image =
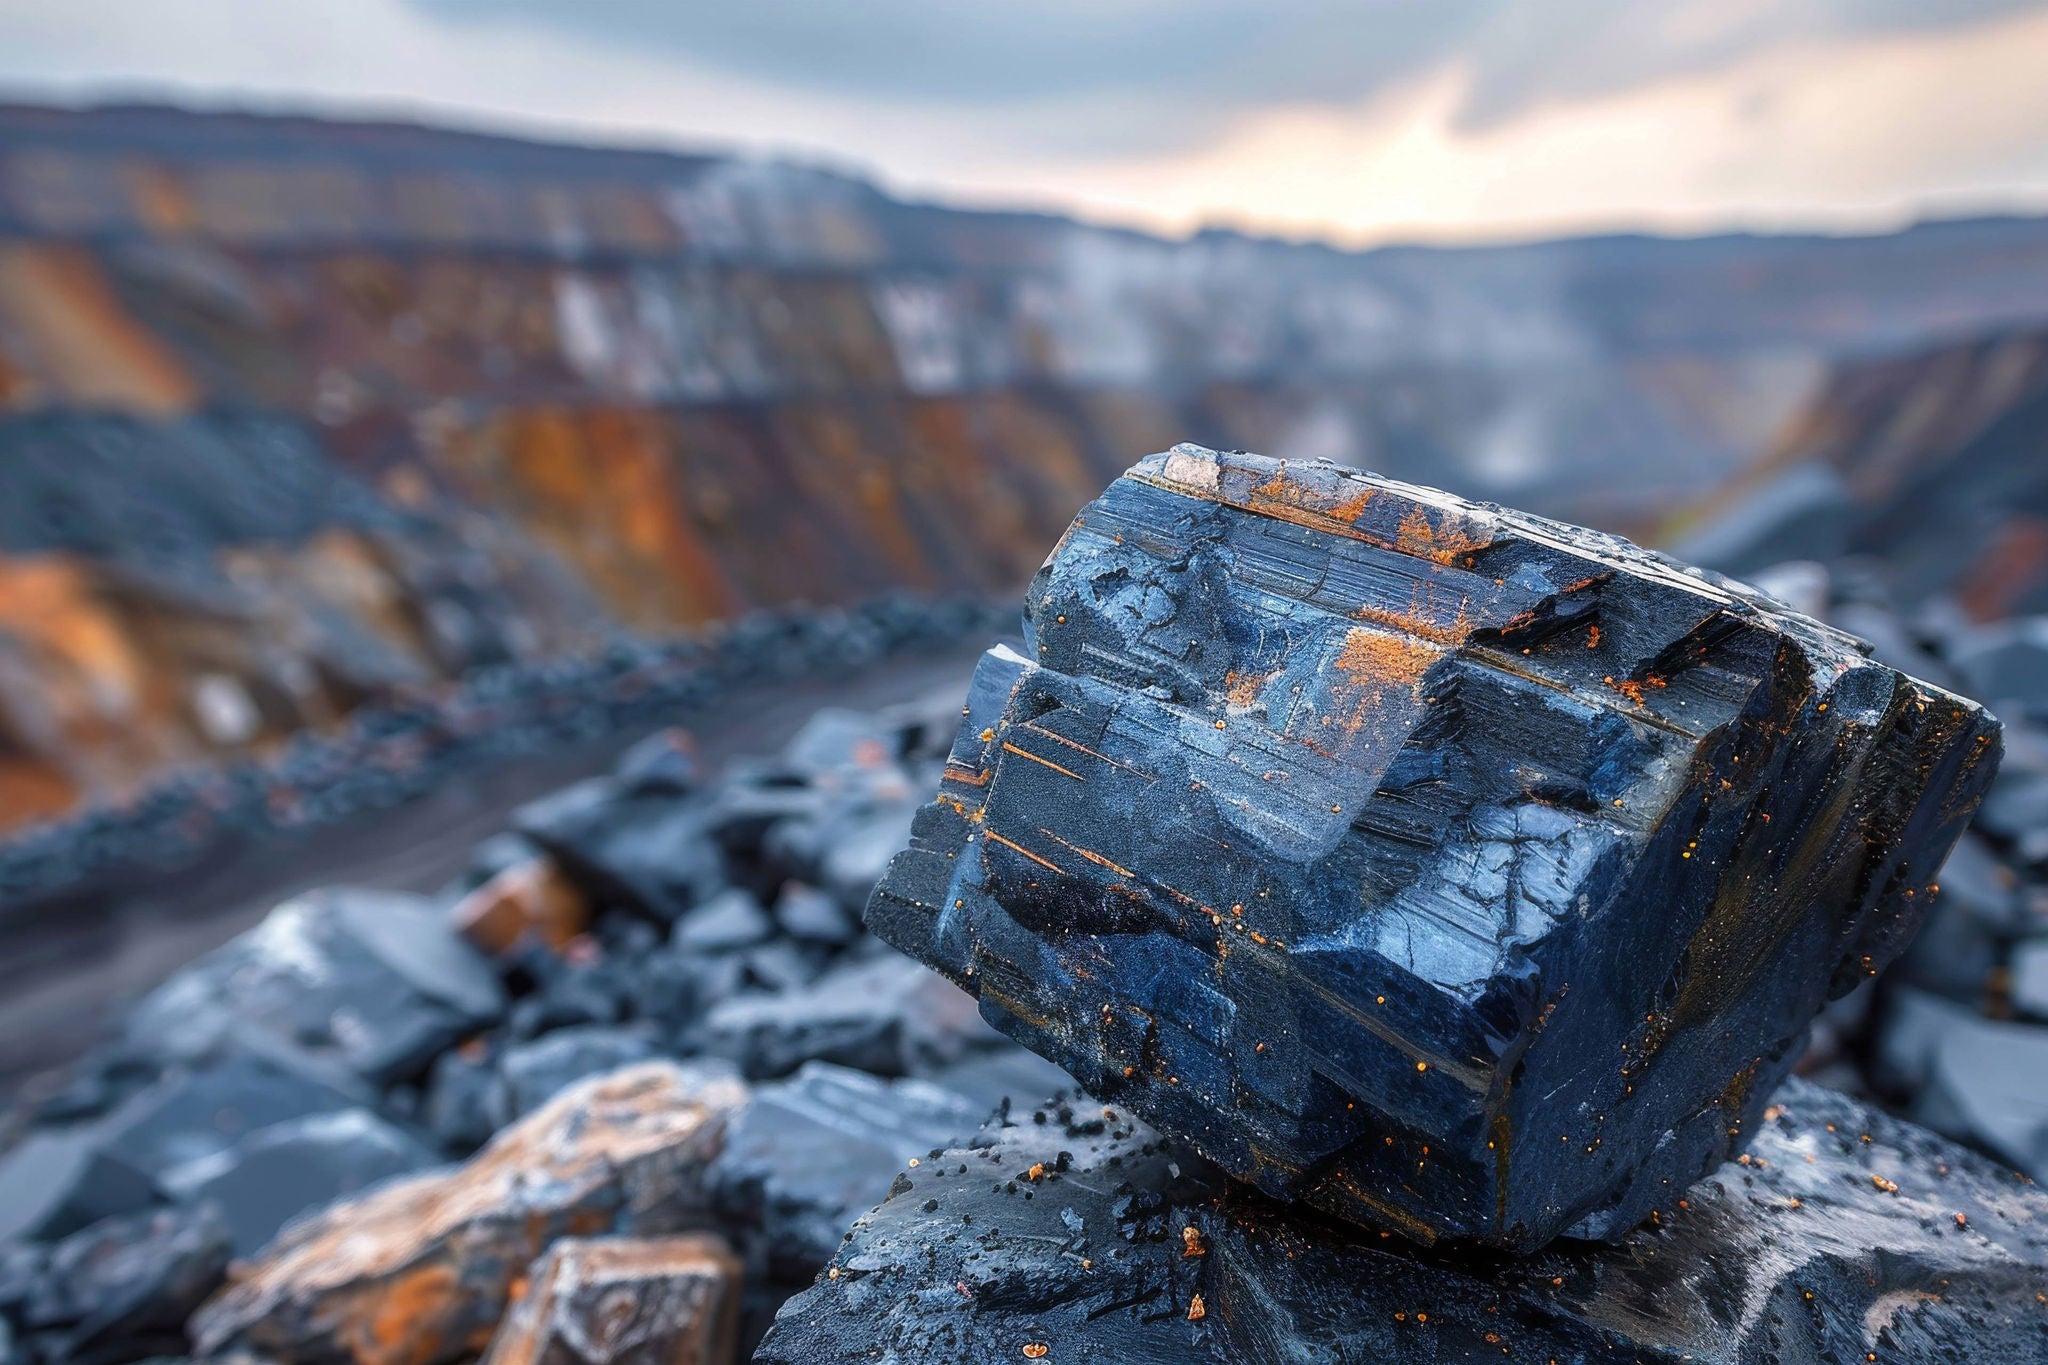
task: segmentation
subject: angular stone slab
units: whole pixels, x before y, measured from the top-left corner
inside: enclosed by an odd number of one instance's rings
[[[2048,1194],[1942,1139],[1795,1078],[1758,1118],[1750,1155],[1667,1199],[1656,1217],[1613,1244],[1561,1241],[1525,1258],[1419,1249],[1399,1237],[1336,1225],[1277,1205],[1094,1102],[984,1135],[994,1145],[955,1150],[905,1173],[888,1201],[861,1220],[816,1287],[787,1303],[755,1358],[758,1365],[1042,1360],[1048,1365],[1198,1365],[1202,1362],[1486,1361],[1717,1365],[1868,1361],[2025,1362],[2048,1357]]]
[[[34,1295],[20,1316],[34,1333],[43,1360],[128,1361],[184,1350],[184,1320],[220,1283],[230,1259],[229,1232],[216,1209],[205,1206],[113,1218],[72,1235],[52,1248]]]
[[[183,1204],[216,1206],[226,1222],[235,1256],[255,1255],[293,1218],[385,1180],[439,1164],[436,1154],[407,1132],[363,1109],[352,1109],[297,1118],[258,1129],[228,1149],[168,1169],[159,1179],[167,1195]]]
[[[532,1268],[525,1295],[505,1319],[483,1358],[485,1365],[724,1365],[733,1360],[741,1266],[717,1237],[689,1237],[568,1239],[556,1243]]]
[[[1819,1007],[1887,963],[1917,925],[1928,888],[1997,765],[1998,724],[1975,705],[1868,660],[1856,641],[1745,588],[1607,536],[1342,469],[1183,446],[1139,463],[1079,515],[1029,589],[1026,657],[998,648],[983,657],[941,790],[868,906],[874,932],[975,992],[991,1022],[1264,1191],[1419,1240],[1473,1239],[1525,1251],[1561,1234],[1617,1236],[1744,1141]]]
[[[1004,1042],[978,1018],[973,1001],[913,963],[891,956],[874,960],[845,962],[802,989],[733,996],[711,1009],[695,1033],[704,1053],[734,1060],[751,1080],[766,1080],[788,1075],[807,1061],[824,1061],[888,1077],[920,1073],[956,1062],[973,1051]]]
[[[505,956],[526,942],[537,941],[553,951],[562,952],[588,925],[592,908],[586,895],[548,858],[534,858],[504,869],[460,899],[448,912],[450,924],[472,945],[493,956]]]
[[[429,1365],[471,1357],[483,1350],[527,1268],[546,1246],[561,1236],[656,1235],[705,1229],[714,1223],[703,1171],[720,1150],[727,1120],[745,1099],[745,1089],[727,1073],[652,1061],[580,1083],[498,1136],[467,1164],[386,1184],[291,1225],[253,1262],[237,1265],[232,1282],[192,1318],[192,1337],[201,1356],[241,1350],[276,1361],[353,1361],[360,1365]]]
[[[838,1247],[847,1226],[879,1198],[906,1163],[972,1135],[990,1111],[940,1086],[917,1080],[888,1081],[851,1069],[811,1061],[787,1081],[760,1087],[731,1123],[725,1147],[706,1176],[732,1231],[743,1230],[760,1243],[767,1267],[776,1278],[805,1283]]]
[[[275,908],[260,924],[175,975],[139,1002],[124,1022],[124,1041],[136,1054],[174,1063],[216,1054],[227,1041],[259,1041],[381,1085],[407,1077],[452,1043],[499,1018],[505,1007],[502,989],[487,961],[456,934],[432,903],[405,894],[356,888],[325,888],[294,897]]]

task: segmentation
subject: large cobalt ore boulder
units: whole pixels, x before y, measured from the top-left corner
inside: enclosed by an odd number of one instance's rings
[[[875,932],[975,992],[989,1021],[1065,1067],[1093,1093],[1141,1115],[1265,1191],[1420,1240],[1475,1239],[1525,1251],[1562,1234],[1615,1236],[1721,1160],[1751,1132],[1820,1006],[1886,964],[1917,925],[1928,887],[1997,765],[1998,725],[1977,706],[1871,661],[1856,641],[1735,583],[1594,533],[1342,469],[1185,447],[1142,461],[1081,513],[1030,587],[1025,655],[995,649],[981,662],[942,787],[869,905]]]
[[[856,1225],[816,1287],[788,1302],[754,1360],[764,1365],[1042,1360],[1049,1365],[1197,1365],[1201,1362],[1627,1362],[1631,1365],[1775,1365],[1785,1362],[2017,1362],[2048,1360],[2048,1200],[2037,1187],[1917,1127],[1883,1117],[1835,1093],[1794,1080],[1758,1119],[1753,1153],[1666,1200],[1658,1220],[1633,1228],[1619,1244],[1561,1242],[1525,1258],[1450,1256],[1293,1214],[1167,1145],[1122,1113],[1095,1105],[1055,1108],[902,1172],[890,1199]]]

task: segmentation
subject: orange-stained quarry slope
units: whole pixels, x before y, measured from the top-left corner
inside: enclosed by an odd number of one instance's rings
[[[546,657],[596,642],[611,628],[669,631],[761,606],[850,600],[893,588],[1014,594],[1083,500],[1135,457],[1182,439],[1342,460],[1590,520],[1632,524],[1714,484],[1747,442],[1795,413],[1836,350],[1862,341],[2048,314],[2048,230],[2024,223],[1922,230],[1868,248],[1806,239],[1547,244],[1480,251],[1348,254],[1212,234],[1179,244],[1031,215],[954,211],[893,201],[865,184],[815,169],[698,156],[555,146],[406,127],[128,109],[0,109],[0,827],[136,784],[166,762],[263,747],[396,688],[440,685],[477,664]],[[1995,552],[2016,562],[2048,553],[2023,535]]]

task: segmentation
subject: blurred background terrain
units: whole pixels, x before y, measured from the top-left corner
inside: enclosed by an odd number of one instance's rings
[[[1177,241],[1040,214],[947,208],[899,200],[850,175],[758,159],[580,147],[409,126],[122,107],[71,110],[15,105],[0,113],[0,826],[126,793],[174,763],[274,749],[286,736],[483,666],[565,657],[626,631],[659,635],[766,606],[853,602],[890,589],[1013,596],[1077,506],[1132,459],[1181,439],[1348,463],[1633,534],[1742,572],[1782,559],[1874,555],[1908,604],[1938,596],[1977,620],[2048,606],[2048,221],[2017,216],[1947,221],[1867,236],[1586,237],[1517,245],[1346,250],[1212,231]]]

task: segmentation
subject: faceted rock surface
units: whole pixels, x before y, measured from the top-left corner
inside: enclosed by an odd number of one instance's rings
[[[617,777],[587,779],[520,809],[514,816],[514,829],[547,851],[565,874],[594,899],[628,907],[662,921],[672,921],[719,886],[723,876],[718,850],[708,838],[701,812],[660,786],[637,788]]]
[[[453,931],[442,914],[425,900],[391,892],[332,888],[308,893],[279,905],[254,929],[174,976],[142,1001],[125,1021],[125,1041],[136,1050],[167,1061],[188,1059],[252,1035],[379,1084],[411,1074],[447,1046],[503,1014],[504,992],[485,959]]]
[[[787,1081],[759,1087],[730,1125],[725,1147],[707,1177],[730,1226],[759,1237],[772,1276],[806,1281],[838,1248],[846,1228],[888,1190],[892,1179],[908,1162],[972,1136],[989,1111],[942,1087],[917,1080],[888,1081],[847,1068],[812,1061]]]
[[[1998,725],[1977,706],[1869,660],[1855,640],[1745,588],[1606,536],[1341,469],[1184,447],[1142,461],[1079,515],[1029,590],[1026,652],[984,656],[941,790],[868,906],[873,930],[975,993],[993,1024],[1265,1191],[1425,1242],[1448,1236],[1528,1251],[1563,1233],[1616,1236],[1745,1141],[1820,1007],[1887,963],[1916,926],[1928,889],[1997,764]]]
[[[654,1050],[641,1034],[618,1028],[585,1026],[560,1029],[540,1039],[509,1048],[497,1064],[497,1088],[493,1097],[493,1127],[503,1126],[536,1110],[567,1087],[587,1077],[607,1073],[651,1058]]]
[[[735,995],[712,1008],[697,1031],[704,1051],[736,1061],[750,1079],[769,1079],[789,1074],[806,1061],[824,1061],[890,1077],[916,1073],[955,1062],[972,1051],[1003,1043],[977,1016],[972,999],[916,964],[891,956],[840,965],[804,988]]]
[[[615,1233],[654,1235],[702,1229],[712,1224],[702,1170],[720,1149],[728,1117],[744,1099],[744,1090],[728,1073],[652,1061],[576,1085],[495,1139],[463,1166],[395,1181],[292,1225],[253,1262],[237,1265],[232,1282],[193,1318],[193,1337],[201,1355],[241,1349],[279,1361],[353,1361],[363,1365],[427,1365],[471,1356],[483,1349],[528,1266],[557,1237]]]
[[[534,858],[506,868],[463,896],[449,911],[450,921],[461,935],[480,950],[493,955],[505,954],[529,939],[561,952],[587,926],[591,907],[585,894],[547,858]]]
[[[1110,1107],[1080,1102],[999,1130],[904,1173],[890,1199],[860,1222],[817,1286],[786,1304],[755,1360],[767,1365],[1038,1360],[1075,1365],[1188,1365],[1193,1362],[1550,1361],[1718,1365],[1864,1361],[2034,1362],[2048,1354],[2048,1198],[2032,1185],[1914,1126],[1887,1118],[1832,1092],[1793,1079],[1758,1120],[1750,1153],[1665,1201],[1656,1218],[1612,1244],[1563,1241],[1518,1260],[1475,1249],[1433,1250],[1281,1208]]]
[[[440,1163],[437,1154],[416,1138],[367,1110],[351,1109],[283,1121],[255,1131],[232,1147],[167,1170],[159,1180],[167,1195],[182,1204],[216,1206],[229,1229],[235,1256],[255,1255],[293,1218],[382,1181]]]
[[[153,1180],[130,1162],[105,1151],[96,1140],[97,1128],[72,1128],[31,1132],[0,1160],[0,1245],[19,1239],[47,1240],[61,1237],[106,1218],[136,1211],[154,1203],[158,1192]]]
[[[158,1354],[184,1352],[186,1317],[219,1285],[230,1260],[229,1234],[217,1210],[204,1205],[106,1220],[56,1243],[36,1279],[34,1291],[18,1313],[40,1356],[52,1360],[135,1360]]]
[[[558,1242],[531,1268],[526,1293],[502,1323],[483,1359],[487,1365],[724,1365],[733,1359],[741,1265],[715,1237],[689,1237],[567,1239]]]

